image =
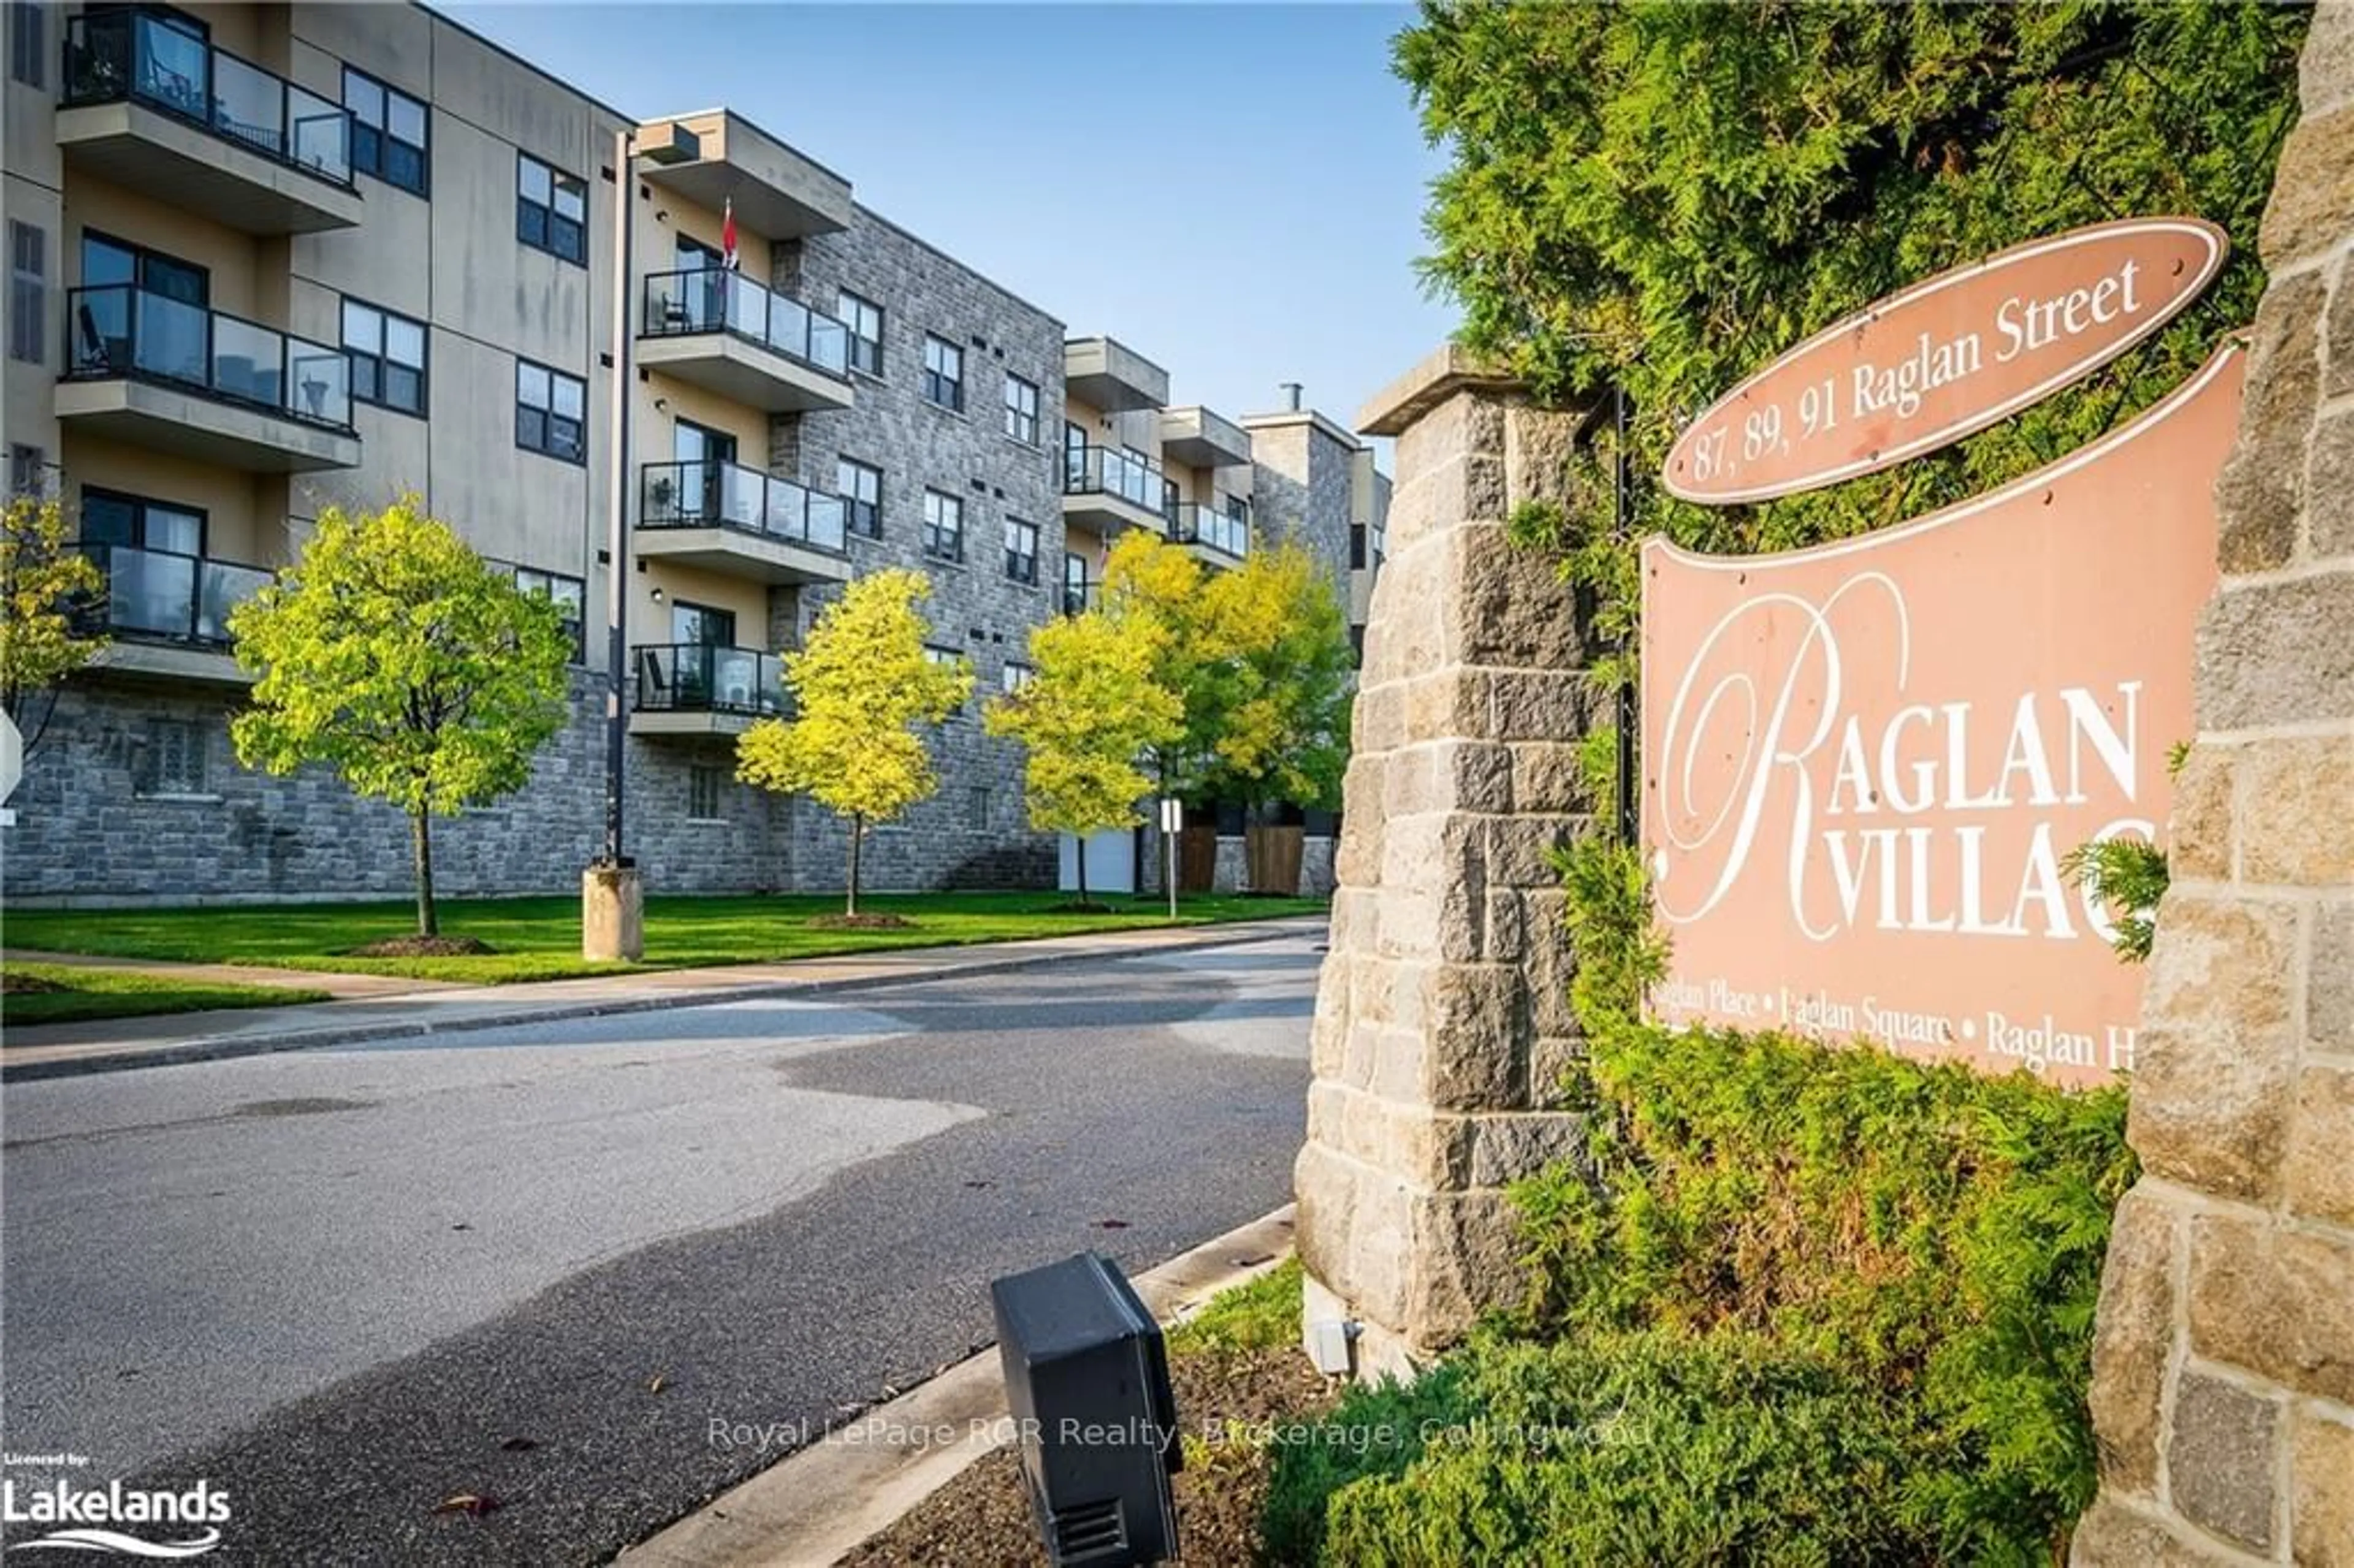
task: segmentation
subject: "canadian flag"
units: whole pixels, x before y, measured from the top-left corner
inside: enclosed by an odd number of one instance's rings
[[[731,197],[726,202],[723,217],[722,241],[723,265],[727,270],[737,270],[739,267],[737,228]]]

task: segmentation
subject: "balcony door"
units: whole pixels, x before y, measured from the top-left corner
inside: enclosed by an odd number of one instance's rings
[[[186,638],[193,636],[207,515],[200,509],[83,487],[80,535],[91,552],[107,579],[108,624],[118,631]]]
[[[673,457],[678,465],[680,502],[684,515],[708,523],[728,516],[726,469],[737,461],[737,440],[731,435],[681,418],[673,424]]]
[[[1087,475],[1087,434],[1084,427],[1076,423],[1066,421],[1064,447],[1066,456],[1066,489],[1083,483]]]
[[[121,376],[135,368],[201,385],[207,381],[209,274],[203,267],[85,230],[81,242],[80,291],[71,324],[72,363],[76,373]]]
[[[683,600],[672,601],[673,636],[680,705],[698,709],[713,706],[716,700],[728,698],[742,678],[734,676],[728,652],[735,645],[736,620],[735,612]]]

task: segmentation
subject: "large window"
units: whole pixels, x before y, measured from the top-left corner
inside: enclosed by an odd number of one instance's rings
[[[923,547],[925,554],[941,559],[960,562],[963,558],[963,503],[960,497],[927,489],[923,503]]]
[[[353,168],[420,196],[428,195],[429,157],[427,106],[372,77],[346,67],[344,73],[344,102],[352,118],[351,161]]]
[[[880,468],[845,457],[838,459],[837,492],[844,503],[846,530],[871,538],[882,537],[881,506],[883,474]]]
[[[1005,573],[1008,577],[1018,582],[1034,585],[1037,580],[1037,560],[1040,532],[1034,524],[1010,517],[1005,521]]]
[[[527,361],[517,360],[515,439],[519,447],[574,463],[585,463],[585,383],[578,378]]]
[[[880,377],[883,368],[884,311],[881,306],[844,289],[838,293],[836,316],[849,328],[848,363],[851,368]]]
[[[585,582],[580,578],[517,566],[513,575],[516,586],[522,592],[543,594],[558,605],[566,630],[573,644],[572,664],[585,664]]]
[[[427,330],[422,323],[346,298],[342,309],[342,342],[350,363],[353,397],[420,417],[427,412]]]
[[[147,744],[144,749],[142,794],[154,797],[200,796],[207,792],[207,754],[206,733],[200,723],[184,720],[151,719],[147,723]]]
[[[11,358],[36,364],[43,363],[48,310],[46,291],[46,237],[43,228],[12,219],[8,225],[10,262],[9,333],[8,355]],[[29,5],[13,9],[33,9]]]
[[[723,820],[722,798],[727,778],[726,770],[717,767],[697,765],[690,767],[688,820],[707,821]]]
[[[517,235],[523,243],[583,267],[586,263],[587,187],[584,181],[524,154],[518,154]]]
[[[206,554],[207,513],[197,507],[83,486],[80,534],[84,542],[199,557]]]
[[[963,350],[928,333],[924,341],[923,396],[928,400],[947,408],[960,410],[964,408],[963,373]]]
[[[1006,378],[1004,399],[1004,429],[1007,435],[1025,444],[1034,445],[1038,442],[1039,426],[1039,387],[1020,376],[1010,375]]]

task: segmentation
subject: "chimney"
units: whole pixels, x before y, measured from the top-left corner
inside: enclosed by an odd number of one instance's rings
[[[1279,384],[1279,389],[1284,396],[1286,408],[1289,411],[1299,411],[1302,405],[1302,384],[1298,382],[1285,382]]]

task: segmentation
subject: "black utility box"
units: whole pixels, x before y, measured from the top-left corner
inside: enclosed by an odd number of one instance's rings
[[[991,1283],[1002,1362],[1029,1497],[1050,1561],[1058,1568],[1097,1568],[1161,1563],[1176,1555],[1177,1530],[1170,1478],[1181,1467],[1175,1405],[1161,1330],[1119,1267],[1102,1255],[1089,1253]]]

